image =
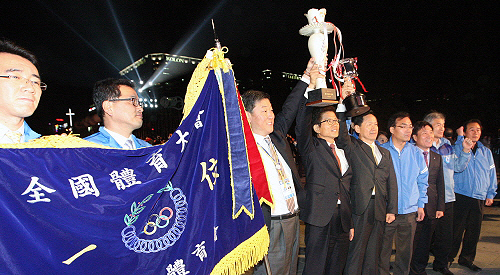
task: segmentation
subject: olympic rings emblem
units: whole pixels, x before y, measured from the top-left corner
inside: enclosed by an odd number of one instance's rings
[[[169,207],[165,207],[158,213],[160,214],[152,214],[148,220],[148,221],[144,227],[143,232],[148,235],[153,235],[157,230],[157,228],[164,228],[168,226],[169,222],[173,215],[173,210]],[[162,214],[166,210],[167,210],[171,213],[168,217]],[[155,222],[150,221],[151,217],[153,217],[156,216],[156,218]],[[148,227],[149,228],[154,228],[150,231],[148,231]],[[163,224],[160,224],[163,222],[161,221],[167,221]]]
[[[150,194],[140,202],[131,204],[131,213],[124,216],[124,220],[126,227],[121,231],[122,240],[127,248],[137,253],[153,253],[165,250],[174,245],[184,232],[186,226],[188,214],[188,203],[186,197],[180,188],[172,188],[170,181],[165,188],[160,189],[157,193],[168,192],[176,208],[164,207],[156,214],[151,214],[143,230],[139,231],[149,235],[154,235],[160,228],[170,227],[164,235],[155,239],[143,239],[137,236],[136,228],[133,224],[137,221],[140,213],[145,209],[144,205],[151,199],[154,194]]]

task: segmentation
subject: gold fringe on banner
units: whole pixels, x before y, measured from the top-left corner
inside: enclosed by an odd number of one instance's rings
[[[110,147],[94,143],[83,139],[74,135],[69,135],[65,136],[55,135],[47,136],[43,136],[37,139],[35,139],[29,142],[22,143],[4,144],[0,144],[0,148],[12,148],[16,149],[31,148],[81,148],[88,147],[110,149],[115,149]]]
[[[249,269],[257,264],[268,252],[269,244],[270,242],[267,228],[265,225],[251,237],[242,243],[221,259],[211,272],[214,275],[229,275],[242,274]]]

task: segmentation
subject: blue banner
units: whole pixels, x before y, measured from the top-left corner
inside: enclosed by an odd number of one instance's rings
[[[269,240],[255,192],[249,184],[248,172],[238,174],[244,179],[233,181],[228,152],[228,138],[223,99],[219,90],[219,84],[212,69],[195,104],[180,126],[165,145],[133,150],[89,148],[46,148],[0,149],[0,274],[238,274],[256,263],[266,253]],[[233,218],[233,205],[249,207],[247,213]],[[244,144],[244,136],[236,135],[230,144]],[[249,165],[242,162],[237,165],[240,170]],[[234,79],[231,72],[222,75]],[[78,138],[67,137],[72,142]],[[245,148],[237,148],[241,154]],[[238,116],[239,112],[227,115]]]

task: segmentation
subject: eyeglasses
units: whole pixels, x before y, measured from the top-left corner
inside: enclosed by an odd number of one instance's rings
[[[322,123],[326,122],[330,125],[338,124],[340,120],[338,119],[327,119],[325,120],[324,120],[318,123],[318,125],[322,124]]]
[[[395,127],[397,127],[405,130],[407,129],[411,129],[411,131],[414,127],[411,125],[399,125]]]
[[[141,102],[139,102],[138,98],[132,97],[130,98],[120,98],[110,99],[107,101],[130,101],[134,107],[143,107],[143,103]]]
[[[17,75],[0,75],[1,78],[8,78],[13,81],[18,83],[21,85],[27,83],[29,83],[33,86],[31,87],[37,88],[43,91],[45,91],[47,88],[47,84],[44,83],[39,80],[31,80],[27,78]]]

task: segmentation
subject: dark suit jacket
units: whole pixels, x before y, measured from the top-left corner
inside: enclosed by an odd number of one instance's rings
[[[430,150],[429,172],[428,183],[429,185],[427,189],[428,203],[424,205],[425,214],[428,218],[432,219],[436,219],[436,211],[445,211],[445,191],[443,169],[442,157],[438,154]]]
[[[302,158],[306,175],[306,183],[305,187],[306,195],[306,201],[300,216],[303,221],[312,225],[322,227],[328,225],[334,213],[337,203],[338,198],[340,198],[340,216],[344,232],[349,232],[349,229],[353,227],[352,218],[350,192],[349,194],[352,171],[350,164],[346,173],[342,175],[337,161],[331,149],[328,144],[324,139],[318,138],[312,134],[312,115],[313,107],[306,107],[306,97],[302,98],[297,116],[296,131],[299,152]]]
[[[390,152],[387,150],[377,145],[382,157],[380,162],[377,166],[372,152],[371,147],[362,141],[349,135],[347,130],[345,113],[337,113],[340,120],[340,131],[337,146],[345,151],[347,157],[353,167],[353,177],[351,181],[351,198],[354,215],[362,215],[367,208],[371,198],[373,188],[376,187],[375,198],[375,219],[381,221],[385,221],[387,213],[398,214],[398,196],[397,181]]]
[[[286,136],[290,128],[295,120],[300,100],[303,96],[303,93],[308,85],[300,80],[287,98],[280,113],[276,115],[274,123],[274,130],[270,135],[271,140],[276,148],[285,160],[292,172],[293,180],[299,206],[301,208],[305,200],[305,195],[300,182],[300,178],[293,156],[293,154]],[[266,224],[269,230],[270,226],[271,209],[267,204],[262,204],[262,208]]]

